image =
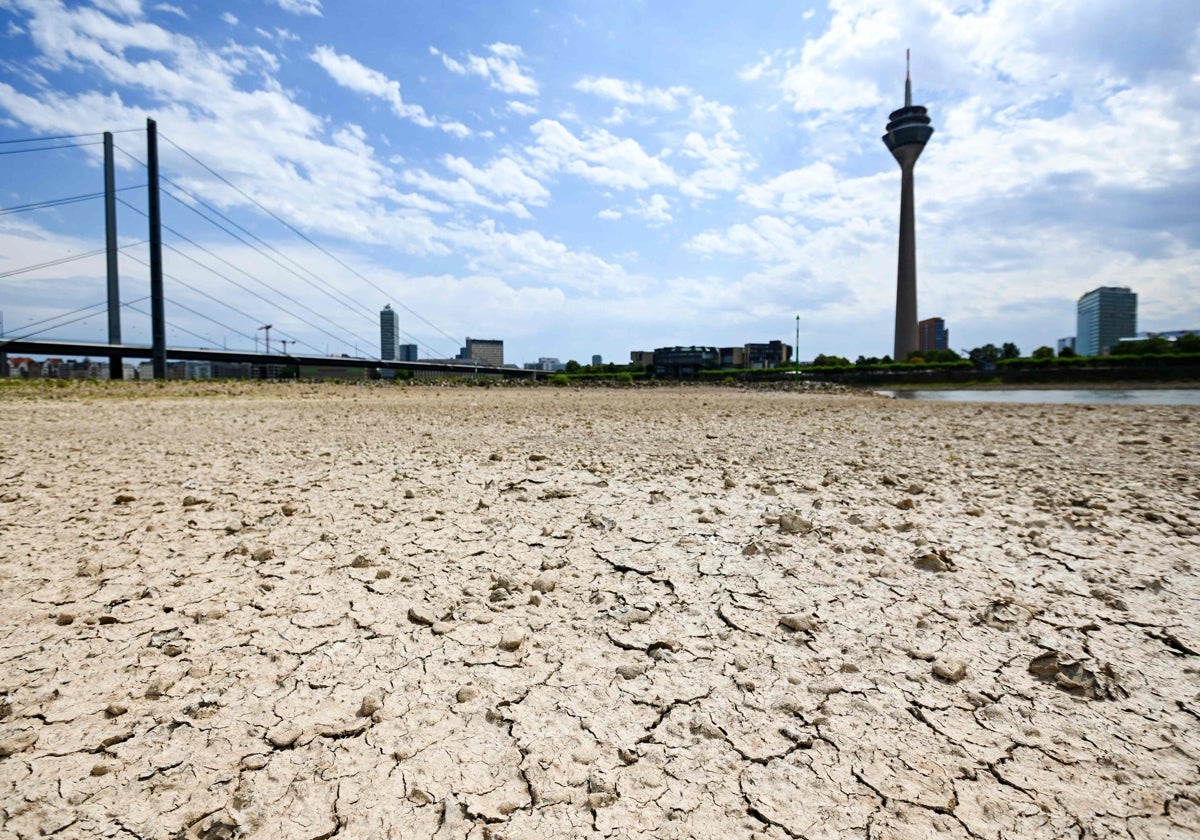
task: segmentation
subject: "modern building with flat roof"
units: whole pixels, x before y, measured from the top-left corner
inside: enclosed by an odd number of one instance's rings
[[[1126,287],[1100,287],[1086,293],[1079,298],[1077,305],[1077,326],[1075,350],[1081,356],[1105,356],[1120,339],[1136,334],[1137,295]]]
[[[463,350],[463,358],[472,360],[480,364],[498,367],[504,366],[503,341],[494,339],[475,339],[467,337],[465,346]]]
[[[387,304],[380,313],[380,327],[381,341],[379,358],[384,361],[393,361],[397,359],[397,329],[396,312]]]
[[[919,345],[918,349],[922,352],[927,352],[933,350],[944,350],[949,349],[948,331],[942,318],[935,317],[923,320],[918,323],[918,337]]]

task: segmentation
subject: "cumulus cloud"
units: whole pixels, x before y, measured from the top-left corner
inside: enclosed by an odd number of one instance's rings
[[[689,88],[682,86],[675,86],[668,88],[645,87],[640,82],[632,82],[610,77],[586,77],[575,83],[574,89],[613,100],[628,105],[641,105],[669,111],[679,107],[681,101],[689,95]]]
[[[139,18],[143,15],[141,0],[93,0],[93,4],[98,8],[102,10],[110,13],[128,18]]]
[[[431,45],[430,52],[441,59],[444,66],[452,72],[461,75],[475,75],[487,81],[490,86],[505,93],[529,96],[538,96],[539,86],[527,69],[520,66],[517,61],[523,57],[523,51],[519,46],[498,42],[487,47],[491,55],[480,57],[468,52],[465,60],[459,62]]]
[[[300,15],[322,16],[322,10],[321,0],[273,0],[278,7],[287,12]]]
[[[578,137],[559,122],[543,118],[530,128],[535,137],[535,144],[527,148],[527,152],[536,163],[549,171],[562,171],[577,175],[591,182],[618,189],[643,189],[656,185],[669,185],[677,182],[678,176],[670,166],[659,158],[648,154],[637,141],[630,138],[619,138],[605,130],[590,130]]]
[[[652,225],[663,225],[673,220],[670,211],[670,204],[665,196],[655,193],[648,199],[639,199],[635,207],[629,208],[629,214],[643,219]]]
[[[230,12],[226,11],[220,15],[220,19],[225,23],[232,26],[238,24],[238,18]]]
[[[367,67],[352,57],[338,53],[328,46],[319,46],[310,55],[310,59],[323,68],[336,83],[351,90],[377,97],[386,101],[397,116],[410,120],[423,127],[432,128],[436,127],[461,138],[470,135],[470,129],[461,123],[437,120],[428,116],[423,107],[403,102],[399,82],[388,78],[385,74]]]

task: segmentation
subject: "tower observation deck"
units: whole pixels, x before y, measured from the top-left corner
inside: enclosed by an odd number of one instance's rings
[[[907,69],[908,55],[906,50],[905,105],[890,114],[883,141],[901,167],[902,181],[898,260],[894,355],[895,361],[903,361],[909,354],[918,350],[916,267],[915,244],[915,218],[913,188],[913,171],[917,160],[934,131],[926,107],[912,104],[911,76]]]

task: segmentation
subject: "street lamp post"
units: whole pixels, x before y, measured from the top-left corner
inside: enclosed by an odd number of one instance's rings
[[[794,350],[794,362],[795,378],[798,382],[799,376],[799,342],[800,316],[796,315],[796,334]]]

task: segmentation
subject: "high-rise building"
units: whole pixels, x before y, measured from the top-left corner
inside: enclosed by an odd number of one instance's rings
[[[380,332],[381,336],[380,359],[386,361],[393,361],[397,359],[397,327],[396,314],[388,304],[380,313]]]
[[[935,317],[923,320],[918,323],[918,336],[919,350],[924,353],[933,350],[945,350],[949,348],[948,330],[943,319]]]
[[[399,344],[397,359],[400,361],[418,361],[418,346],[415,344]]]
[[[1079,298],[1077,305],[1077,327],[1075,348],[1077,355],[1092,356],[1106,355],[1120,339],[1136,335],[1137,295],[1126,287],[1100,287],[1086,293]]]
[[[479,363],[498,367],[503,366],[503,341],[492,339],[474,339],[466,337],[465,357]]]
[[[602,356],[599,354],[592,355],[591,365],[595,367],[603,364],[602,360]]]
[[[897,281],[894,352],[893,356],[896,361],[902,361],[919,348],[917,330],[917,302],[913,173],[916,161],[934,131],[925,107],[912,105],[911,79],[907,66],[908,57],[906,52],[905,106],[890,114],[883,141],[901,167],[902,179]]]

